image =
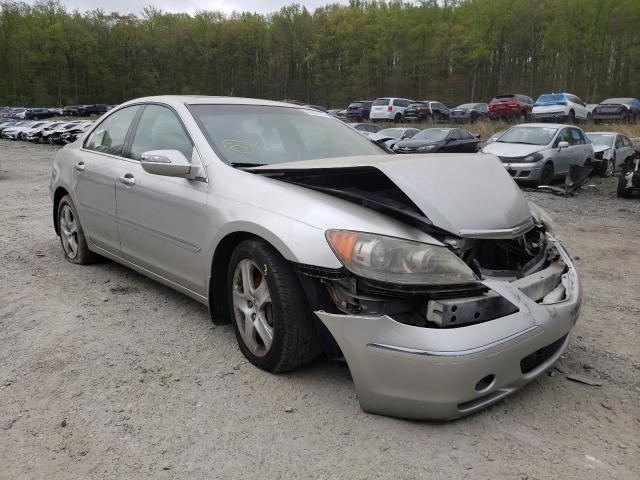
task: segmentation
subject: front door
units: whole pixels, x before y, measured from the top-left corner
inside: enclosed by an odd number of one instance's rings
[[[208,211],[206,207],[207,182],[202,179],[194,180],[150,174],[143,169],[140,163],[142,153],[152,150],[177,150],[183,153],[187,159],[193,162],[200,162],[190,138],[176,113],[166,106],[152,104],[145,106],[132,138],[131,148],[124,154],[129,158],[121,162],[116,183],[116,195],[118,226],[122,257],[144,268],[200,295],[206,295],[206,280],[208,271],[204,251],[211,233],[208,229]]]
[[[105,119],[92,133],[85,143],[84,148],[77,152],[74,164],[74,190],[78,211],[84,231],[89,238],[95,245],[115,254],[119,254],[120,247],[116,222],[116,211],[115,186],[118,167],[130,126],[140,106],[130,106],[115,112]]]

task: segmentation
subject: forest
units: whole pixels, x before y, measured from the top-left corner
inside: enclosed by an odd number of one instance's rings
[[[59,106],[70,104],[117,103],[136,97],[162,94],[226,95],[278,99],[296,99],[329,107],[343,107],[353,99],[371,99],[382,95],[439,100],[451,106],[468,101],[487,101],[499,93],[522,93],[533,97],[549,91],[570,91],[592,104],[613,96],[640,96],[640,0],[423,0],[419,2],[352,0],[349,5],[330,4],[312,11],[294,3],[268,15],[243,12],[228,14],[205,10],[192,14],[170,14],[149,6],[137,16],[97,10],[82,12],[69,10],[58,0],[31,3],[0,1],[0,105]]]

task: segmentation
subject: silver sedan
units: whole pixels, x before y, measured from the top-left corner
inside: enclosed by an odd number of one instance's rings
[[[75,264],[89,264],[100,255],[124,264],[209,306],[214,323],[232,323],[242,353],[253,365],[271,372],[284,372],[305,365],[323,353],[331,358],[347,360],[364,411],[410,418],[449,419],[472,413],[514,392],[547,370],[565,350],[581,304],[581,287],[570,257],[554,235],[552,222],[543,210],[527,202],[496,156],[479,154],[396,156],[325,113],[289,104],[249,99],[165,96],[132,100],[113,109],[55,157],[50,184],[54,223],[66,259]]]

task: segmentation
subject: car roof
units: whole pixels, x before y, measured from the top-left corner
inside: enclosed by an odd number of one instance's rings
[[[217,96],[178,95],[164,95],[160,96],[153,96],[137,98],[118,105],[121,106],[138,103],[151,103],[155,102],[164,103],[171,105],[206,105],[210,104],[233,105],[277,106],[292,108],[310,108],[304,106],[291,103],[260,99],[239,97]]]
[[[607,134],[616,135],[620,135],[620,133],[616,132],[598,131],[600,132],[586,132],[584,133],[588,135],[591,134]]]
[[[510,128],[532,127],[538,127],[555,128],[559,128],[570,127],[579,128],[574,125],[564,124],[542,123],[526,123],[524,124],[514,125],[514,126]]]

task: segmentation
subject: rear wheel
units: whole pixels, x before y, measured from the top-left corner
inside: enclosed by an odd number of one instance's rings
[[[519,119],[520,123],[524,123],[527,122],[528,116],[526,111],[522,111],[520,114]]]
[[[94,253],[89,250],[87,244],[83,229],[80,223],[75,206],[70,196],[65,195],[61,200],[58,206],[57,216],[60,238],[65,257],[69,262],[82,265],[91,263],[95,261],[97,257]]]
[[[232,323],[240,349],[245,357],[254,365],[262,369],[273,372],[283,372],[302,366],[317,357],[320,352],[320,346],[314,331],[310,309],[305,300],[305,295],[298,279],[292,267],[273,247],[260,239],[243,241],[233,252],[229,266],[227,278],[229,308],[232,313]]]
[[[577,123],[576,122],[576,119],[574,110],[570,110],[568,117],[568,121],[573,124]]]
[[[396,113],[394,117],[394,123],[401,123],[402,119],[402,115],[400,113]]]

